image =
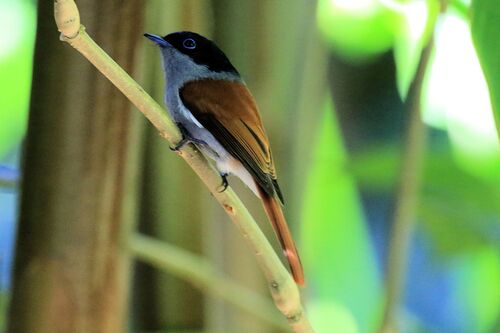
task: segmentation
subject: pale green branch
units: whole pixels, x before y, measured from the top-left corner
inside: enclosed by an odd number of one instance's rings
[[[287,325],[277,314],[276,309],[266,300],[254,292],[241,286],[234,281],[220,273],[206,259],[179,248],[144,235],[136,234],[129,240],[129,248],[136,258],[153,266],[160,270],[168,272],[184,280],[188,281],[201,290],[209,294],[219,297],[275,327],[281,329],[286,329]]]
[[[231,188],[221,193],[217,191],[220,185],[220,176],[210,165],[203,155],[192,145],[187,145],[178,153],[191,167],[198,175],[238,228],[252,248],[255,254],[261,269],[267,279],[268,285],[277,307],[288,320],[289,324],[296,333],[314,332],[300,303],[300,294],[298,288],[249,212]],[[165,111],[122,69],[91,39],[80,24],[78,10],[73,0],[55,0],[54,4],[55,8],[55,17],[58,28],[62,33],[61,40],[68,43],[82,54],[128,98],[149,120],[157,129],[162,136],[173,145],[179,141],[180,133]]]

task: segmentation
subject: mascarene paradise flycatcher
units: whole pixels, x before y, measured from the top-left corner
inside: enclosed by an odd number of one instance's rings
[[[226,178],[228,174],[237,175],[262,201],[263,205],[289,263],[292,274],[297,284],[304,285],[304,273],[296,247],[282,210],[283,196],[279,186],[269,142],[255,100],[238,72],[223,52],[210,40],[196,33],[184,31],[169,34],[164,37],[146,33],[145,37],[153,41],[160,47],[167,84],[166,86],[165,101],[170,114],[183,134],[183,138],[174,149],[179,150],[185,143],[192,142],[206,155],[214,161],[223,181],[224,190],[228,184]]]

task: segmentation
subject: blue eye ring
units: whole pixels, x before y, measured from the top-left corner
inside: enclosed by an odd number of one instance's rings
[[[188,38],[183,41],[183,47],[187,49],[191,49],[191,50],[196,48],[196,44],[195,40],[191,38]]]

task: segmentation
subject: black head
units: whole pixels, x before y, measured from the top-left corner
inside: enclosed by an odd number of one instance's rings
[[[187,31],[182,31],[169,34],[161,38],[180,52],[190,57],[197,64],[206,66],[211,70],[217,72],[230,72],[239,75],[239,74],[227,57],[217,46],[214,42],[196,33]]]

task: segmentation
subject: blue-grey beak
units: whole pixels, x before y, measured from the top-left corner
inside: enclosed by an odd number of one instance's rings
[[[162,47],[166,47],[169,46],[171,45],[160,36],[152,34],[146,33],[145,32],[144,36],[156,43],[158,45]]]

